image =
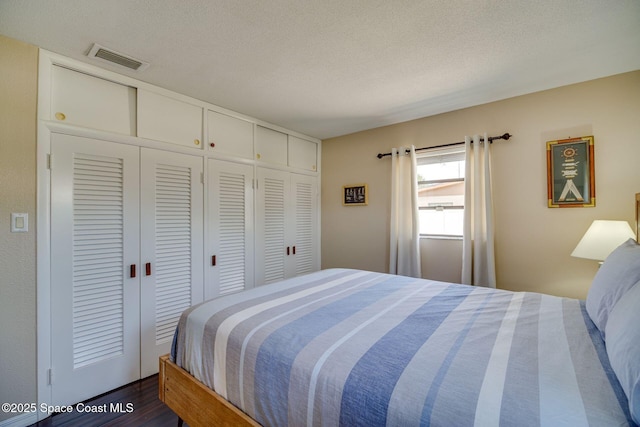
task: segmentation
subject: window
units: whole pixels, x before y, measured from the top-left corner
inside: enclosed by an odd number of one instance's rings
[[[464,146],[456,146],[442,149],[427,150],[419,154],[417,160],[418,168],[417,172],[418,178],[418,197],[420,232],[421,236],[448,237],[461,237],[463,233],[465,155]]]

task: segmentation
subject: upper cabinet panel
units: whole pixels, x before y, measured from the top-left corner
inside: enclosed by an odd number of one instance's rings
[[[202,107],[142,89],[138,89],[138,136],[144,138],[173,143],[192,148],[202,148]]]
[[[51,104],[51,119],[61,122],[84,127],[128,135],[136,135],[136,89],[128,86],[116,83],[58,66],[52,66]]]
[[[253,159],[253,124],[247,121],[209,110],[207,118],[208,122],[208,140],[209,148],[212,152],[226,154],[248,159]]]
[[[256,159],[268,163],[286,166],[288,161],[287,156],[287,134],[272,130],[261,126],[257,126],[256,135]]]
[[[317,171],[317,144],[291,135],[288,135],[288,165],[295,168],[313,171]]]

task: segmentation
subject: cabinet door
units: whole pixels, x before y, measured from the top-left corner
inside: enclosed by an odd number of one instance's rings
[[[57,66],[52,66],[51,112],[52,119],[66,123],[84,127],[130,135],[136,135],[136,89]]]
[[[203,300],[203,185],[200,180],[203,169],[202,157],[198,157],[142,148],[141,153],[141,257],[140,261],[141,287],[141,376],[145,377],[158,372],[158,357],[169,352],[172,339],[179,317],[183,310]]]
[[[317,144],[291,135],[288,135],[288,164],[292,167],[312,171],[317,171]]]
[[[318,245],[319,241],[318,230],[318,201],[317,178],[311,176],[295,174],[291,174],[293,217],[288,223],[295,229],[295,235],[294,239],[291,243],[294,249],[291,259],[293,260],[293,275],[300,275],[310,273],[319,270],[319,262]]]
[[[318,196],[316,177],[294,174],[288,172],[258,168],[257,173],[258,186],[256,192],[256,286],[319,270]]]
[[[138,136],[140,137],[182,145],[187,147],[202,148],[202,119],[203,109],[195,105],[138,88]]]
[[[139,265],[139,148],[74,136],[53,134],[51,145],[51,332],[52,369],[55,380],[52,385],[52,403],[59,405],[73,404],[136,380],[140,376]]]
[[[208,234],[207,243],[209,256],[205,292],[205,299],[240,291],[253,287],[254,277],[253,188],[253,166],[211,159],[208,162]]]
[[[287,166],[287,135],[283,133],[259,126],[256,127],[256,159],[265,162],[273,164]]]
[[[212,152],[226,154],[248,159],[253,159],[253,123],[223,114],[212,111],[208,111],[208,140],[209,148]]]
[[[287,223],[290,208],[289,204],[290,194],[290,173],[271,169],[257,168],[256,211],[256,285],[271,283],[286,278],[286,262],[291,253],[291,248],[287,243],[291,238],[291,230]]]

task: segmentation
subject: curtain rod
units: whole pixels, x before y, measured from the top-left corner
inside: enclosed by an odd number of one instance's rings
[[[461,142],[457,142],[439,145],[435,146],[416,148],[416,151],[418,151],[430,149],[447,147],[452,146],[466,144],[462,140]],[[507,133],[504,134],[499,136],[488,137],[489,143],[491,143],[495,140],[500,139],[509,140],[513,135]],[[386,156],[392,155],[392,153],[379,153],[376,158],[380,159]],[[484,138],[480,138],[480,141],[484,141]]]

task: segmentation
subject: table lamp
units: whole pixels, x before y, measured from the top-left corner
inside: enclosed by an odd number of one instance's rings
[[[602,263],[613,250],[630,238],[635,238],[635,234],[629,225],[627,221],[599,220],[595,220],[584,235],[570,256],[596,260]]]

